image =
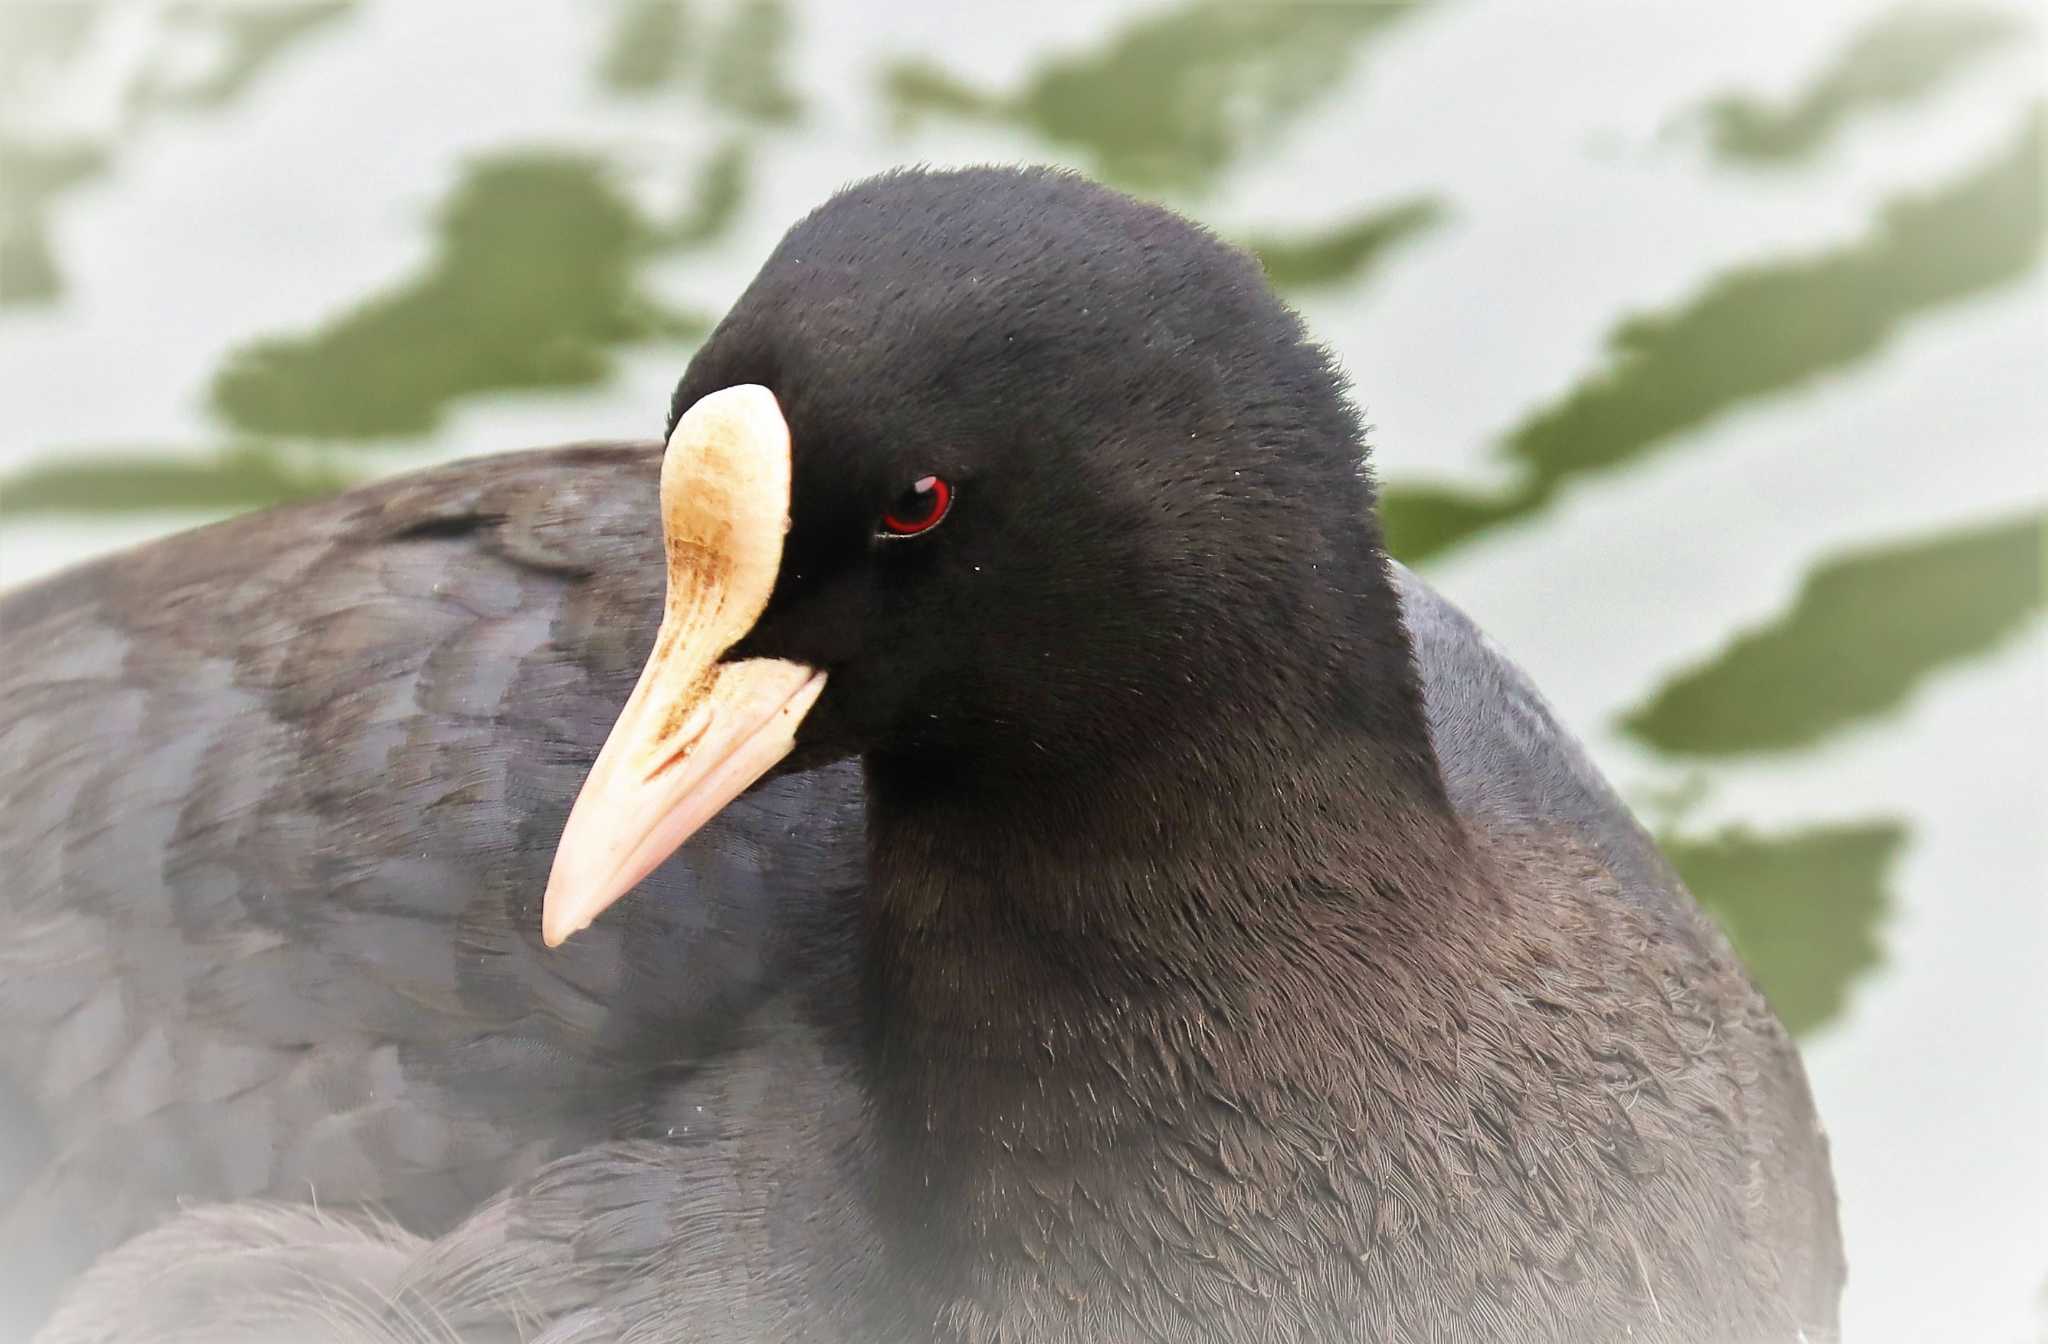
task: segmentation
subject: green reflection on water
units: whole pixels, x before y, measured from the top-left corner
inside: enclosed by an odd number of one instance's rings
[[[1934,672],[1983,652],[2020,627],[2043,603],[2044,517],[2037,515],[1847,555],[1811,571],[1790,611],[1771,623],[1737,638],[1710,662],[1674,677],[1622,722],[1627,732],[1667,752],[1714,755],[1803,746],[1838,728],[1893,709]]]
[[[1257,255],[1273,284],[1281,289],[1304,289],[1356,279],[1369,272],[1398,246],[1436,228],[1448,215],[1439,200],[1420,198],[1366,213],[1320,233],[1289,236],[1262,236],[1249,239],[1246,246]]]
[[[32,466],[0,482],[0,515],[63,512],[107,513],[142,510],[199,509],[214,511],[261,507],[280,502],[319,496],[347,488],[355,479],[329,468],[293,466],[269,448],[254,446],[231,450],[210,461],[182,461],[166,455],[167,450],[144,448],[73,453],[61,461]]]
[[[701,169],[691,201],[676,219],[658,230],[658,240],[663,247],[694,247],[717,239],[733,224],[744,201],[749,181],[749,159],[746,144],[736,139],[720,147]]]
[[[713,38],[706,74],[706,95],[714,105],[761,122],[784,123],[794,120],[800,111],[800,102],[784,74],[791,23],[781,0],[743,0]]]
[[[1487,526],[1537,511],[1568,480],[1641,457],[1658,445],[1752,398],[1781,391],[1870,356],[1911,316],[2019,279],[2037,262],[2043,243],[2041,196],[2045,116],[2036,106],[2017,135],[1988,161],[1944,189],[1891,202],[1864,240],[1815,257],[1749,267],[1724,275],[1674,313],[1633,317],[1611,333],[1609,363],[1583,379],[1564,399],[1539,411],[1509,435],[1504,450],[1524,468],[1520,487],[1497,498],[1432,487],[1390,487],[1383,498],[1388,534],[1395,553],[1412,562],[1461,543]]]
[[[0,138],[0,306],[45,303],[57,297],[63,288],[62,274],[51,247],[48,226],[48,208],[61,193],[99,173],[106,163],[103,151],[86,144],[55,145],[26,143]]]
[[[681,0],[633,0],[622,7],[600,64],[599,77],[606,85],[621,93],[641,94],[681,82],[692,68],[692,25],[689,6]]]
[[[789,84],[786,71],[791,22],[783,0],[738,0],[718,23],[703,21],[684,0],[632,0],[620,9],[598,71],[600,80],[616,92],[637,96],[684,87],[701,72],[703,97],[713,106],[760,123],[781,124],[793,121],[801,112],[801,101]]]
[[[165,17],[175,25],[207,32],[222,44],[225,52],[198,80],[180,80],[166,73],[167,67],[159,62],[147,68],[130,96],[140,107],[215,108],[232,102],[286,51],[304,37],[354,9],[356,0],[305,0],[302,4],[252,3],[243,4],[189,3],[169,7]]]
[[[1093,53],[1053,59],[1021,90],[1008,96],[981,92],[929,62],[898,62],[885,71],[884,92],[901,116],[932,112],[994,119],[1028,127],[1050,141],[1087,150],[1099,174],[1122,184],[1151,189],[1204,187],[1249,148],[1262,144],[1341,81],[1361,40],[1385,32],[1420,4],[1291,2],[1246,4],[1210,1],[1178,7],[1130,25]]]
[[[161,112],[188,109],[217,109],[235,101],[298,40],[352,9],[355,0],[307,0],[293,4],[182,4],[167,8],[148,52],[122,94],[125,112],[120,139],[131,140]],[[50,240],[49,210],[61,194],[105,172],[115,157],[115,146],[78,141],[55,143],[0,130],[0,306],[50,302],[63,291],[63,274]],[[10,4],[0,8],[0,78],[12,87],[35,64],[64,65],[78,57],[101,7],[88,3]],[[184,74],[176,52],[178,30],[203,32],[218,42],[218,56],[197,78]]]
[[[1803,1035],[1823,1025],[1842,1012],[1852,983],[1881,963],[1880,923],[1890,904],[1887,881],[1907,836],[1904,826],[1889,820],[1820,827],[1767,838],[1738,828],[1704,840],[1662,839],[1659,844],[1701,903],[1716,916],[1790,1032]]]
[[[1702,110],[1713,146],[1725,158],[1765,163],[1790,161],[1809,156],[1851,116],[1868,109],[1908,103],[1933,93],[1977,59],[2027,36],[2028,26],[2011,13],[1955,6],[1915,5],[1888,12],[1859,33],[1800,96],[1782,105],[1741,95],[1718,99]]]
[[[372,299],[308,336],[264,339],[235,353],[213,383],[213,406],[236,429],[259,435],[356,438],[420,433],[432,429],[449,400],[492,389],[582,386],[608,374],[610,346],[655,337],[691,339],[703,332],[702,319],[668,312],[635,286],[634,265],[661,237],[615,189],[602,163],[579,155],[521,151],[470,168],[441,217],[438,252],[425,275],[394,292]]]

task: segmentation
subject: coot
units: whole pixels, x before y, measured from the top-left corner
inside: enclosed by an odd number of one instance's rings
[[[30,638],[8,669],[10,944],[0,968],[10,1113],[40,1151],[17,1162],[6,1243],[101,1249],[186,1197],[319,1198],[321,1214],[249,1205],[186,1215],[111,1256],[75,1288],[50,1337],[151,1339],[207,1317],[217,1333],[300,1315],[343,1338],[401,1338],[420,1321],[478,1337],[1078,1341],[1831,1339],[1842,1270],[1825,1146],[1793,1047],[1724,944],[1532,689],[1480,633],[1382,552],[1359,422],[1333,366],[1244,256],[1173,215],[1056,171],[899,172],[848,189],[793,228],[677,387],[657,506],[651,450],[600,448],[466,465],[193,535],[17,595],[0,615]],[[571,792],[589,766],[540,907],[540,878]],[[398,1228],[335,1206],[392,1205]]]

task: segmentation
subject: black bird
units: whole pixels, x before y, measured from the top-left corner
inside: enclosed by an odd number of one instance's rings
[[[1172,214],[1056,171],[894,173],[850,188],[794,226],[676,388],[669,446],[593,446],[468,463],[208,529],[79,569],[6,599],[0,1074],[0,1261],[21,1288],[47,1291],[184,1202],[266,1200],[186,1213],[113,1253],[71,1288],[48,1340],[273,1338],[1077,1341],[1814,1341],[1833,1339],[1842,1267],[1825,1143],[1786,1033],[1641,830],[1505,656],[1381,548],[1361,428],[1340,376],[1247,257]]]

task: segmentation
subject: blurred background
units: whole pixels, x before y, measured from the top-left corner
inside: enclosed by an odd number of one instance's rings
[[[900,162],[1059,161],[1182,209],[1250,247],[1350,370],[1371,422],[1394,550],[1470,611],[1531,672],[1731,933],[1802,1043],[1835,1148],[1850,1262],[1850,1340],[2048,1340],[2048,622],[2041,616],[2048,473],[2048,279],[2043,279],[2043,22],[2025,3],[1839,0],[1612,3],[1228,4],[1160,0],[992,5],[751,0],[277,0],[0,2],[0,584],[215,517],[458,456],[581,438],[655,436],[688,353],[791,221],[845,181]]]

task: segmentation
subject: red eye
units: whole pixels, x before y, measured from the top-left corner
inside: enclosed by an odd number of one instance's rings
[[[930,530],[943,520],[950,508],[952,488],[946,481],[936,476],[926,476],[913,483],[882,516],[883,536],[888,537],[905,537],[914,536]]]

